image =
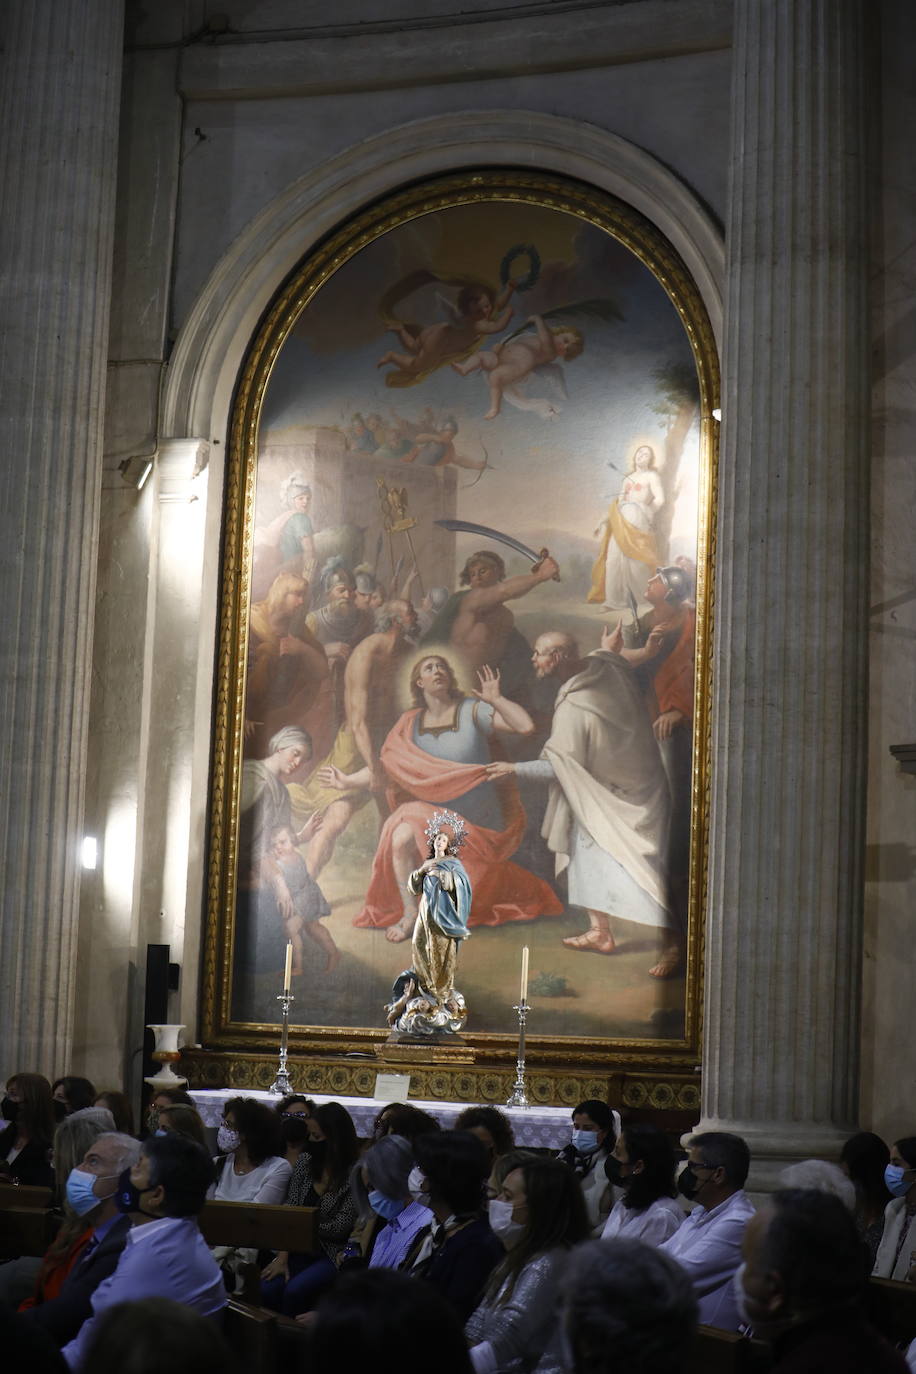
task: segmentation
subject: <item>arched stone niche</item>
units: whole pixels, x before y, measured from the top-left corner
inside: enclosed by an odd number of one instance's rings
[[[506,166],[557,173],[582,181],[631,205],[666,236],[691,273],[706,309],[717,346],[721,348],[724,247],[720,229],[691,190],[656,159],[629,142],[592,125],[531,111],[477,111],[416,121],[385,132],[322,164],[264,207],[217,266],[184,323],[169,362],[160,415],[160,456],[177,460],[194,446],[196,470],[206,463],[205,508],[195,526],[201,546],[187,549],[187,529],[181,535],[186,554],[200,567],[196,678],[176,694],[169,684],[171,709],[166,721],[153,712],[147,750],[155,757],[158,730],[166,731],[173,750],[178,732],[192,766],[170,785],[168,803],[188,817],[193,832],[185,870],[173,862],[160,876],[161,904],[184,914],[174,934],[183,966],[180,1014],[192,1041],[197,1018],[201,923],[205,886],[205,843],[223,496],[223,468],[234,390],[246,353],[261,316],[283,281],[315,244],[346,219],[375,200],[419,179],[466,168]],[[159,571],[155,615],[168,623],[170,583]],[[160,523],[178,516],[179,505],[159,504]]]

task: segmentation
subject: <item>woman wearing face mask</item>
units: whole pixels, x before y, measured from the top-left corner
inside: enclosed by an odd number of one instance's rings
[[[605,1165],[605,1173],[610,1183],[623,1190],[623,1197],[615,1203],[602,1232],[603,1240],[622,1235],[656,1247],[668,1239],[683,1222],[685,1213],[676,1200],[675,1173],[676,1163],[674,1151],[666,1135],[652,1124],[633,1123],[624,1127]]]
[[[262,1301],[264,1305],[293,1317],[309,1311],[336,1277],[338,1260],[351,1234],[356,1218],[356,1208],[350,1187],[350,1173],[359,1155],[359,1146],[352,1118],[338,1102],[318,1105],[309,1120],[310,1139],[293,1172],[286,1198],[288,1205],[317,1208],[317,1250],[309,1255],[280,1252],[262,1272]]]
[[[890,1160],[885,1170],[885,1183],[892,1197],[885,1210],[884,1226],[872,1272],[873,1276],[916,1282],[916,1227],[913,1223],[916,1218],[916,1136],[900,1139],[891,1147]]]
[[[213,1196],[216,1200],[276,1204],[284,1202],[292,1174],[291,1166],[282,1155],[278,1117],[275,1112],[255,1100],[238,1097],[227,1101],[217,1137],[218,1148],[226,1155],[220,1167]]]
[[[491,1272],[504,1252],[484,1212],[484,1188],[489,1168],[486,1149],[477,1137],[465,1131],[442,1131],[419,1136],[414,1145],[417,1167],[409,1182],[415,1199],[429,1206],[434,1218],[428,1230],[420,1230],[401,1268],[432,1284],[449,1301],[464,1323],[477,1307]]]
[[[558,1155],[574,1172],[579,1179],[592,1232],[596,1236],[600,1236],[612,1202],[612,1194],[605,1177],[604,1164],[614,1145],[620,1126],[620,1117],[599,1099],[590,1099],[577,1104],[572,1113],[572,1141]]]
[[[315,1108],[315,1104],[312,1100],[300,1095],[287,1095],[277,1104],[276,1111],[279,1118],[285,1157],[293,1170],[309,1140],[309,1120]]]
[[[351,1173],[351,1190],[359,1212],[359,1237],[363,1252],[369,1254],[369,1267],[397,1269],[406,1256],[418,1232],[432,1222],[432,1213],[422,1200],[416,1200],[410,1190],[414,1151],[406,1139],[397,1135],[387,1135],[370,1148]],[[413,1178],[414,1186],[419,1190],[419,1179]]]
[[[490,1223],[507,1252],[490,1277],[483,1300],[466,1324],[465,1333],[471,1347],[471,1359],[477,1374],[518,1374],[537,1365],[539,1370],[558,1369],[560,1364],[542,1359],[556,1327],[556,1301],[569,1250],[589,1237],[590,1229],[580,1187],[573,1173],[559,1160],[534,1158],[507,1174],[499,1196],[489,1202]]]
[[[22,1185],[53,1187],[54,1176],[49,1157],[56,1124],[50,1082],[40,1074],[19,1073],[8,1080],[2,1106],[6,1127],[0,1134],[0,1177],[12,1178]]]

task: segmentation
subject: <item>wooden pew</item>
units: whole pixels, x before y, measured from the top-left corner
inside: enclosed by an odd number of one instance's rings
[[[279,1367],[278,1348],[277,1314],[234,1297],[230,1297],[223,1315],[223,1333],[235,1355],[237,1367],[249,1374],[276,1374]]]
[[[12,1259],[24,1256],[43,1257],[56,1233],[61,1218],[49,1208],[1,1206],[0,1211],[0,1260]]]
[[[256,1251],[287,1251],[291,1253],[311,1253],[317,1249],[317,1209],[284,1205],[228,1202],[211,1200],[206,1202],[198,1220],[201,1231],[208,1245],[246,1248]],[[247,1303],[257,1306],[260,1298],[260,1271],[256,1263],[242,1266],[242,1295]]]
[[[750,1374],[761,1367],[761,1343],[750,1341],[747,1337],[700,1324],[685,1369],[685,1374]]]
[[[880,1278],[869,1278],[865,1298],[865,1310],[870,1321],[891,1344],[905,1346],[916,1338],[916,1285],[909,1283]]]
[[[0,1209],[13,1208],[23,1209],[28,1208],[44,1209],[51,1207],[52,1197],[52,1188],[23,1185],[18,1185],[8,1181],[0,1181]]]
[[[295,1253],[311,1253],[317,1247],[317,1209],[313,1208],[207,1200],[198,1219],[200,1228],[208,1246],[227,1245],[264,1250],[284,1250]]]

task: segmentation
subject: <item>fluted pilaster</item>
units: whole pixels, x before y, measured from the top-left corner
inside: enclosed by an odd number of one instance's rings
[[[830,1149],[856,1116],[863,844],[868,500],[866,423],[867,401],[866,230],[861,0],[735,0],[732,177],[727,235],[727,286],[717,602],[713,797],[707,947],[704,1122],[743,1131],[762,1160]]]
[[[0,530],[0,876],[0,1017],[4,1069],[64,1071],[68,1064],[78,891],[78,863],[87,717],[111,270],[123,20],[123,0],[6,0],[0,13],[3,75],[0,84],[0,320],[0,434]]]

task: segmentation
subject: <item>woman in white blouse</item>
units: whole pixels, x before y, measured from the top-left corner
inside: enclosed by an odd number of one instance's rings
[[[285,1202],[292,1173],[291,1164],[283,1157],[279,1118],[275,1112],[253,1099],[238,1097],[227,1101],[217,1138],[218,1147],[226,1155],[218,1169],[214,1198],[223,1201],[281,1204]]]
[[[623,1190],[623,1197],[614,1204],[604,1228],[601,1239],[623,1236],[654,1246],[659,1246],[677,1231],[684,1219],[685,1213],[675,1198],[675,1154],[667,1136],[656,1126],[646,1123],[634,1123],[624,1126],[605,1165],[605,1171],[610,1182]]]

